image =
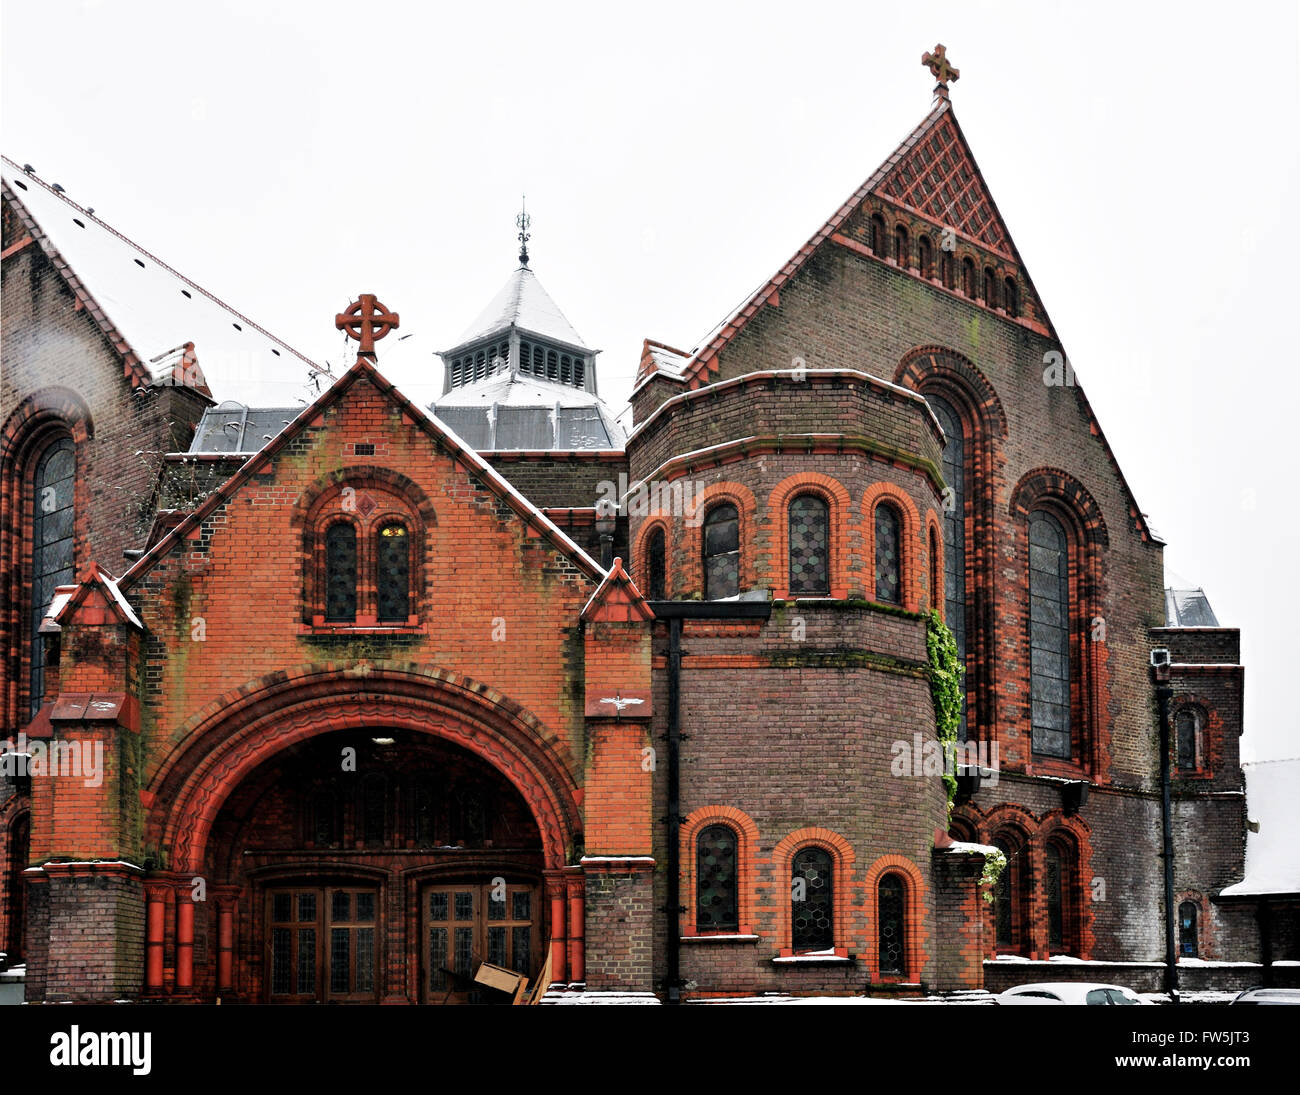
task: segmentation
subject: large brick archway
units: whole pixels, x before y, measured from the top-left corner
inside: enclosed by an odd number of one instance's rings
[[[183,727],[177,744],[150,779],[145,798],[150,811],[148,842],[166,853],[170,870],[181,873],[201,871],[213,825],[224,802],[250,773],[274,755],[298,743],[334,731],[374,726],[433,735],[466,749],[499,769],[527,802],[540,830],[547,870],[559,870],[569,861],[582,836],[575,781],[563,760],[547,742],[543,725],[525,709],[490,687],[449,671],[383,663],[362,667],[312,666],[275,674],[249,684],[204,708]]]

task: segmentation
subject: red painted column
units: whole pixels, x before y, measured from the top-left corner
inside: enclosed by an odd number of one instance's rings
[[[219,905],[217,979],[217,992],[228,992],[233,986],[233,945],[235,904],[234,899],[223,899]]]
[[[179,992],[188,992],[193,986],[193,945],[194,905],[188,893],[182,892],[177,894],[176,951],[176,987]]]
[[[567,924],[564,877],[558,872],[547,872],[545,882],[550,911],[550,945],[551,979],[553,983],[568,983],[567,940],[566,928]]]
[[[566,872],[566,885],[568,901],[569,936],[568,942],[570,978],[572,982],[585,982],[585,876],[582,868],[578,867]]]
[[[153,993],[161,992],[163,985],[166,897],[166,887],[158,884],[146,885],[146,968],[145,987],[148,992]]]

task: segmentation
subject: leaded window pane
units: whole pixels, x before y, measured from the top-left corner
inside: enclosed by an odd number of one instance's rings
[[[292,895],[288,893],[275,893],[271,902],[273,906],[272,919],[276,922],[288,922],[292,916]]]
[[[666,557],[665,534],[663,528],[656,528],[651,534],[647,543],[647,569],[648,595],[651,600],[666,600]]]
[[[357,595],[357,549],[355,529],[349,524],[341,522],[330,526],[326,534],[326,619],[335,622],[350,622],[355,619]]]
[[[512,894],[513,907],[512,912],[512,918],[516,920],[531,920],[531,894],[527,891],[518,891]]]
[[[875,511],[876,598],[878,602],[898,604],[900,600],[900,523],[897,513],[888,505],[879,505]]]
[[[32,484],[33,492],[32,587],[30,646],[30,709],[33,716],[37,715],[45,694],[45,640],[38,630],[58,586],[74,582],[74,559],[73,554],[75,466],[73,441],[63,437],[47,447],[37,464]]]
[[[705,581],[704,600],[714,600],[737,596],[739,592],[740,566],[738,511],[734,505],[724,504],[712,508],[706,518],[704,528],[704,561]]]
[[[431,920],[438,921],[444,921],[448,919],[448,895],[444,892],[434,892],[429,895],[429,915]]]
[[[927,396],[928,401],[945,433],[945,443],[942,457],[943,477],[949,492],[945,497],[943,522],[945,622],[954,635],[960,660],[965,665],[967,645],[966,627],[965,462],[965,438],[960,419],[953,407],[941,397]],[[963,689],[961,719],[958,730],[959,740],[965,741],[968,735],[965,693]]]
[[[829,531],[828,507],[824,499],[811,495],[802,495],[793,500],[789,508],[789,584],[791,593],[829,593],[828,543]]]
[[[1183,901],[1179,907],[1179,951],[1182,956],[1191,957],[1196,957],[1198,952],[1197,943],[1197,905],[1191,901]]]
[[[290,978],[292,962],[291,949],[291,931],[286,928],[274,928],[272,932],[272,993],[276,995],[288,994],[291,990],[291,982]]]
[[[697,928],[701,930],[735,930],[739,927],[737,883],[737,840],[734,831],[725,825],[709,826],[701,832],[697,840]]]
[[[314,928],[298,928],[298,957],[296,994],[313,994],[315,990],[316,933]]]
[[[472,919],[473,915],[473,893],[469,891],[457,891],[454,896],[454,917],[457,921]]]
[[[375,930],[371,928],[359,928],[355,931],[356,951],[356,968],[355,993],[366,993],[374,991],[375,949]]]
[[[878,890],[879,958],[881,973],[901,974],[905,972],[904,959],[904,891],[902,881],[892,873],[881,880]]]
[[[356,920],[363,923],[373,921],[375,917],[375,893],[357,893],[355,897],[356,905]]]
[[[507,906],[505,895],[501,895],[499,899],[497,898],[495,887],[489,889],[488,912],[488,920],[506,920]]]
[[[402,524],[390,524],[379,530],[377,550],[378,615],[380,620],[405,622],[409,614],[409,532]]]
[[[1062,884],[1062,857],[1059,848],[1049,844],[1046,853],[1046,889],[1048,912],[1048,937],[1049,945],[1059,947],[1064,945],[1064,926]]]
[[[487,961],[491,964],[503,967],[507,965],[507,932],[505,926],[496,926],[488,928],[488,956]]]
[[[299,893],[298,898],[298,911],[297,920],[301,923],[310,923],[316,921],[316,893]]]
[[[447,987],[445,968],[447,952],[447,929],[443,927],[434,927],[429,929],[429,987],[432,992],[445,991]],[[447,897],[443,894],[436,896]]]
[[[330,934],[330,993],[348,994],[351,953],[349,929],[343,928],[332,928]]]
[[[1197,720],[1196,713],[1191,710],[1185,710],[1178,713],[1175,721],[1176,729],[1176,767],[1183,769],[1194,769],[1196,765],[1196,742]]]
[[[1070,612],[1067,538],[1061,524],[1050,514],[1039,512],[1031,515],[1029,526],[1030,647],[1032,748],[1034,753],[1064,758],[1071,756],[1070,711]]]
[[[457,927],[454,931],[454,963],[453,968],[456,973],[465,976],[469,975],[472,971],[473,963],[473,941],[474,929],[467,927]]]
[[[824,950],[833,946],[832,860],[830,854],[821,848],[812,847],[803,849],[794,857],[792,875],[792,943],[794,951]]]
[[[517,926],[511,929],[513,956],[512,968],[517,972],[523,974],[528,974],[530,969],[531,945],[531,928],[527,926]]]
[[[336,922],[347,922],[351,920],[351,894],[344,891],[335,891],[331,898],[331,919]]]

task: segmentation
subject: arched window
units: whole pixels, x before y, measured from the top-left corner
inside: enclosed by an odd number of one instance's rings
[[[48,445],[37,462],[32,483],[33,497],[30,674],[31,715],[37,714],[45,695],[45,645],[39,629],[57,586],[74,582],[74,498],[75,462],[73,442],[66,436]]]
[[[1075,909],[1074,892],[1075,858],[1073,849],[1060,838],[1053,838],[1047,843],[1045,851],[1044,882],[1048,921],[1048,946],[1051,953],[1073,954],[1077,946],[1075,938]]]
[[[738,843],[736,834],[729,826],[713,825],[704,829],[697,838],[696,851],[696,930],[737,930],[739,926],[737,853]]]
[[[410,553],[408,529],[402,523],[392,522],[379,528],[376,540],[378,620],[406,622],[409,614],[410,598],[409,574],[410,570]]]
[[[955,288],[954,262],[951,252],[943,251],[940,256],[939,265],[940,279],[943,285],[950,290]]]
[[[919,272],[922,277],[929,278],[933,277],[933,256],[931,240],[928,235],[921,234],[918,238],[918,262]]]
[[[325,620],[333,622],[350,622],[355,619],[357,600],[357,547],[356,532],[352,525],[346,522],[337,522],[329,526],[325,539],[326,593]]]
[[[976,296],[976,269],[973,260],[968,257],[962,260],[962,291],[969,298],[973,300]]]
[[[797,497],[791,502],[788,511],[789,533],[789,587],[791,594],[805,593],[822,594],[829,593],[829,511],[826,501],[815,495],[805,494]]]
[[[871,235],[871,245],[873,252],[883,258],[887,253],[887,233],[883,216],[874,213],[870,219]]]
[[[965,532],[966,496],[965,481],[965,437],[961,420],[953,407],[941,397],[931,395],[926,397],[946,435],[942,458],[943,479],[950,493],[945,496],[943,524],[944,544],[944,619],[955,638],[959,657],[965,665],[967,646],[966,623],[966,555]],[[966,702],[963,694],[961,719],[958,731],[960,740],[967,740]]]
[[[900,557],[901,523],[897,512],[889,505],[881,504],[876,507],[874,516],[875,542],[876,600],[884,603],[901,604],[901,576]]]
[[[1068,759],[1071,755],[1070,703],[1071,695],[1069,572],[1068,543],[1064,528],[1053,515],[1037,510],[1029,516],[1030,689],[1032,738],[1032,749],[1035,754]]]
[[[1017,832],[1005,830],[991,841],[1006,856],[1007,864],[993,889],[993,911],[995,950],[1004,953],[1023,953],[1029,950],[1029,928],[1027,910],[1027,889],[1029,881],[1024,860],[1025,842]]]
[[[25,929],[26,893],[23,875],[27,867],[30,854],[30,814],[24,810],[11,822],[6,845],[8,859],[6,884],[8,917],[6,937],[0,937],[8,956],[7,960],[10,967],[23,963]]]
[[[1004,281],[1004,306],[1008,316],[1015,317],[1019,316],[1019,295],[1015,278],[1007,277]]]
[[[1196,770],[1202,766],[1202,731],[1204,724],[1204,716],[1198,707],[1185,707],[1178,712],[1175,718],[1175,764],[1178,769],[1187,770]]]
[[[928,539],[929,583],[931,605],[936,609],[941,601],[943,590],[943,579],[940,568],[940,560],[941,556],[938,536],[934,527],[929,528]]]
[[[997,307],[998,298],[997,287],[997,279],[995,274],[992,269],[986,267],[984,271],[984,297],[986,305],[991,308]]]
[[[895,227],[895,258],[900,268],[906,268],[910,265],[909,244],[909,235],[906,227],[900,224]]]
[[[826,949],[834,946],[832,859],[830,853],[820,847],[812,846],[801,850],[793,857],[791,890],[792,910],[792,947],[795,952]]]
[[[666,600],[666,539],[663,527],[657,527],[650,534],[646,543],[646,578],[648,589],[648,599],[653,600]]]
[[[884,974],[906,975],[905,934],[905,895],[904,884],[897,874],[889,873],[881,879],[878,888],[878,906],[877,910],[879,951],[879,973]]]
[[[739,525],[737,508],[732,504],[725,503],[713,507],[706,516],[703,533],[704,600],[715,600],[738,596],[739,591],[740,573]]]
[[[1178,918],[1179,930],[1179,954],[1184,957],[1198,957],[1197,917],[1198,913],[1197,903],[1190,900],[1186,900],[1179,904]]]

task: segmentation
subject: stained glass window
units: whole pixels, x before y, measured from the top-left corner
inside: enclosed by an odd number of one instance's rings
[[[1198,953],[1197,930],[1197,904],[1192,901],[1184,901],[1179,906],[1179,954],[1186,957],[1197,957]]]
[[[58,586],[74,581],[74,499],[75,465],[73,441],[63,437],[47,447],[37,463],[33,483],[34,500],[33,516],[31,609],[30,682],[31,715],[36,716],[45,697],[45,640],[38,630]]]
[[[943,533],[944,589],[944,620],[954,635],[960,661],[965,665],[967,645],[966,627],[965,470],[965,438],[960,418],[948,402],[938,396],[926,396],[928,401],[945,433],[945,442],[942,456],[943,476],[948,491],[944,499]],[[958,730],[959,740],[965,741],[968,737],[965,693],[963,689],[961,717]]]
[[[733,829],[723,825],[714,825],[704,829],[697,838],[696,877],[697,899],[696,923],[699,930],[735,930],[739,927],[737,893],[737,840]]]
[[[904,887],[901,879],[896,874],[888,874],[879,882],[878,897],[879,966],[881,973],[905,974],[904,953]]]
[[[1176,766],[1181,769],[1195,769],[1197,765],[1197,748],[1199,713],[1194,709],[1188,708],[1179,712],[1175,720],[1176,746]]]
[[[326,620],[336,622],[355,621],[357,593],[357,549],[355,529],[345,521],[330,526],[326,533]]]
[[[792,898],[792,945],[795,952],[830,948],[834,945],[832,889],[832,862],[830,854],[822,848],[808,847],[797,853],[793,861],[791,894]]]
[[[900,604],[900,522],[896,511],[891,507],[883,504],[876,507],[874,520],[875,524],[876,598],[879,602]]]
[[[1029,563],[1032,747],[1034,753],[1064,758],[1071,756],[1070,711],[1070,688],[1071,678],[1069,644],[1070,626],[1067,541],[1064,529],[1056,518],[1044,512],[1031,514],[1029,525]]]
[[[665,532],[661,526],[653,530],[648,538],[646,552],[648,595],[650,600],[666,600],[666,543]]]
[[[1052,843],[1047,846],[1045,858],[1045,882],[1048,916],[1048,941],[1050,946],[1059,948],[1064,946],[1064,907],[1062,871],[1063,867],[1063,858],[1061,850],[1058,845]]]
[[[793,500],[789,507],[789,580],[791,593],[829,593],[828,552],[829,523],[827,502],[815,495],[801,495]]]
[[[378,530],[377,559],[378,616],[380,620],[405,622],[409,613],[409,537],[407,527],[393,522]]]
[[[734,505],[725,503],[712,508],[706,517],[703,532],[704,578],[705,582],[704,599],[715,600],[738,596],[739,590],[740,564],[738,511]]]

